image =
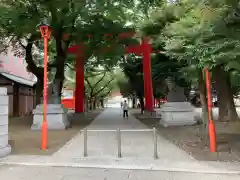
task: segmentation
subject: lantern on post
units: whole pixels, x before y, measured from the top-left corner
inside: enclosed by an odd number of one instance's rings
[[[44,73],[43,96],[43,115],[42,132],[42,139],[41,148],[42,150],[46,150],[47,149],[48,133],[47,134],[48,129],[47,118],[47,89],[48,79],[47,75],[48,55],[48,40],[49,40],[51,35],[51,31],[50,26],[45,23],[40,25],[40,29],[41,35],[44,40]]]

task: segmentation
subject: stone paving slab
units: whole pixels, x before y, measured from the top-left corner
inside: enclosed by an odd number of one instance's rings
[[[51,156],[37,155],[11,155],[4,158],[1,158],[0,161],[0,163],[9,162],[21,162],[19,163],[24,162],[37,162],[39,163],[49,161],[52,159]]]
[[[14,180],[43,180],[41,179],[48,180],[80,180],[78,179],[85,180],[194,180],[234,180],[238,180],[240,177],[239,175],[230,175],[198,173],[169,172],[163,171],[156,171],[122,170],[107,169],[73,168],[65,168],[43,167],[32,167],[20,166],[18,167],[11,167],[2,171],[0,171],[0,175],[1,179]]]
[[[211,161],[205,161],[203,162],[207,164],[211,167],[213,167],[219,169],[226,169],[230,171],[240,171],[240,163],[238,162],[227,162]]]

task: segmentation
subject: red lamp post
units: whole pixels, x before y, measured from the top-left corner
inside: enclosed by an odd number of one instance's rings
[[[41,33],[42,37],[44,40],[44,73],[43,98],[43,115],[42,132],[42,139],[41,148],[42,150],[46,150],[47,148],[47,140],[48,136],[47,132],[48,128],[47,119],[47,84],[48,80],[47,75],[48,55],[48,40],[50,39],[51,33],[50,27],[47,25],[41,25],[40,28]]]
[[[212,98],[211,83],[211,79],[210,74],[208,69],[205,69],[206,81],[207,94],[208,106],[208,127],[209,135],[210,147],[210,151],[212,152],[216,152],[216,134],[214,122],[212,116]]]

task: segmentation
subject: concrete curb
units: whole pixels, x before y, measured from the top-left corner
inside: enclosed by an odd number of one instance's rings
[[[181,168],[167,167],[151,165],[122,165],[114,164],[110,165],[92,164],[69,163],[61,162],[57,163],[45,162],[40,163],[28,162],[0,162],[0,165],[10,165],[29,166],[49,167],[61,167],[80,168],[89,168],[108,169],[113,169],[132,170],[138,170],[155,171],[159,171],[178,172],[197,173],[212,174],[240,174],[240,170],[238,171],[231,170],[227,170],[211,168],[211,167],[207,169],[195,169]]]

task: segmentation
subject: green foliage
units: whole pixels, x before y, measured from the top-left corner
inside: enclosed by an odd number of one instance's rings
[[[117,87],[118,78],[122,78],[122,73],[117,69],[116,69],[112,71],[107,70],[101,67],[97,68],[93,68],[90,72],[89,69],[85,72],[85,93],[90,99],[95,98],[95,99],[100,98],[104,98],[111,94],[112,92],[117,91],[118,91],[118,85]],[[67,68],[65,74],[66,79],[65,83],[66,87],[74,88],[75,82],[75,72],[71,68]]]
[[[108,96],[110,94],[114,87],[113,88],[113,83],[112,83],[114,79],[113,74],[111,74],[106,72],[100,75],[92,76],[94,77],[85,78],[86,83],[85,88],[86,88],[86,92],[87,96],[91,99],[93,98],[104,97]]]
[[[152,7],[161,1],[152,1],[118,0],[113,2],[109,0],[105,1],[88,1],[72,0],[68,1],[64,0],[30,0],[12,1],[2,0],[0,6],[0,12],[1,18],[0,22],[1,42],[5,46],[6,50],[10,47],[16,54],[20,54],[25,57],[28,64],[28,70],[34,73],[39,79],[42,75],[42,70],[41,68],[43,59],[41,54],[43,50],[43,42],[40,35],[39,26],[41,23],[46,21],[51,27],[52,31],[52,38],[50,41],[50,58],[49,58],[51,65],[49,68],[53,67],[57,68],[56,76],[63,77],[64,64],[67,64],[72,67],[74,66],[73,58],[67,58],[66,54],[68,47],[74,44],[84,43],[86,47],[85,52],[85,59],[88,60],[91,56],[99,57],[92,61],[92,66],[96,66],[101,65],[107,68],[112,68],[117,65],[121,55],[123,54],[124,46],[132,42],[133,39],[120,40],[115,36],[123,32],[133,32],[135,29],[126,26],[127,21],[129,21],[129,15],[133,15],[131,9],[137,9],[143,11],[145,11],[147,5]],[[30,51],[26,51],[27,45],[31,44],[32,42],[34,47]],[[105,53],[102,49],[111,46],[111,52]],[[114,38],[107,39],[103,36],[106,34],[111,34]],[[92,39],[87,36],[92,34]],[[31,58],[32,53],[34,54],[33,58]],[[65,36],[67,33],[68,37]]]
[[[144,93],[143,77],[142,66],[142,58],[132,55],[128,55],[130,56],[127,56],[122,65],[123,69],[123,71],[128,81],[126,82],[129,82],[124,84],[128,86],[129,87],[124,89],[131,91],[129,92],[125,92],[124,94],[128,93],[132,95],[135,95],[139,97],[143,97]]]
[[[190,82],[193,86],[197,86],[199,71],[201,72],[204,67],[212,68],[219,65],[223,65],[226,71],[239,72],[240,68],[239,55],[240,50],[239,37],[239,16],[240,12],[239,5],[239,0],[235,1],[216,0],[210,1],[206,0],[202,1],[190,0],[186,0],[182,1],[178,1],[170,4],[165,4],[156,9],[151,15],[151,18],[143,23],[141,28],[142,34],[152,37],[152,42],[155,49],[171,58],[166,62],[158,60],[159,67],[167,66],[175,63],[179,65],[177,69],[171,69],[174,71],[173,76],[185,79],[185,86]],[[160,68],[156,68],[157,75],[156,79],[164,78],[164,74],[160,74]],[[232,79],[232,83],[236,84],[236,81]],[[153,65],[153,75],[154,73],[154,67],[158,65]],[[166,73],[166,75],[171,75],[171,73]]]
[[[117,84],[120,90],[121,95],[125,98],[130,97],[134,95],[134,91],[132,87],[132,86],[128,80],[129,79],[121,79],[123,80],[119,80]]]
[[[150,33],[159,38],[156,38],[161,42],[154,42],[157,44],[163,45],[166,54],[179,60],[187,60],[189,64],[195,64],[199,67],[212,67],[221,64],[232,67],[231,65],[232,61],[238,61],[239,52],[239,41],[235,37],[239,32],[234,33],[232,29],[228,28],[233,22],[239,20],[231,16],[234,8],[233,4],[222,1],[204,1],[205,3],[188,0],[178,4],[167,5],[161,8],[161,17],[158,17],[154,20],[160,28],[156,31]],[[172,13],[169,13],[169,8]],[[146,33],[149,33],[147,30]]]

